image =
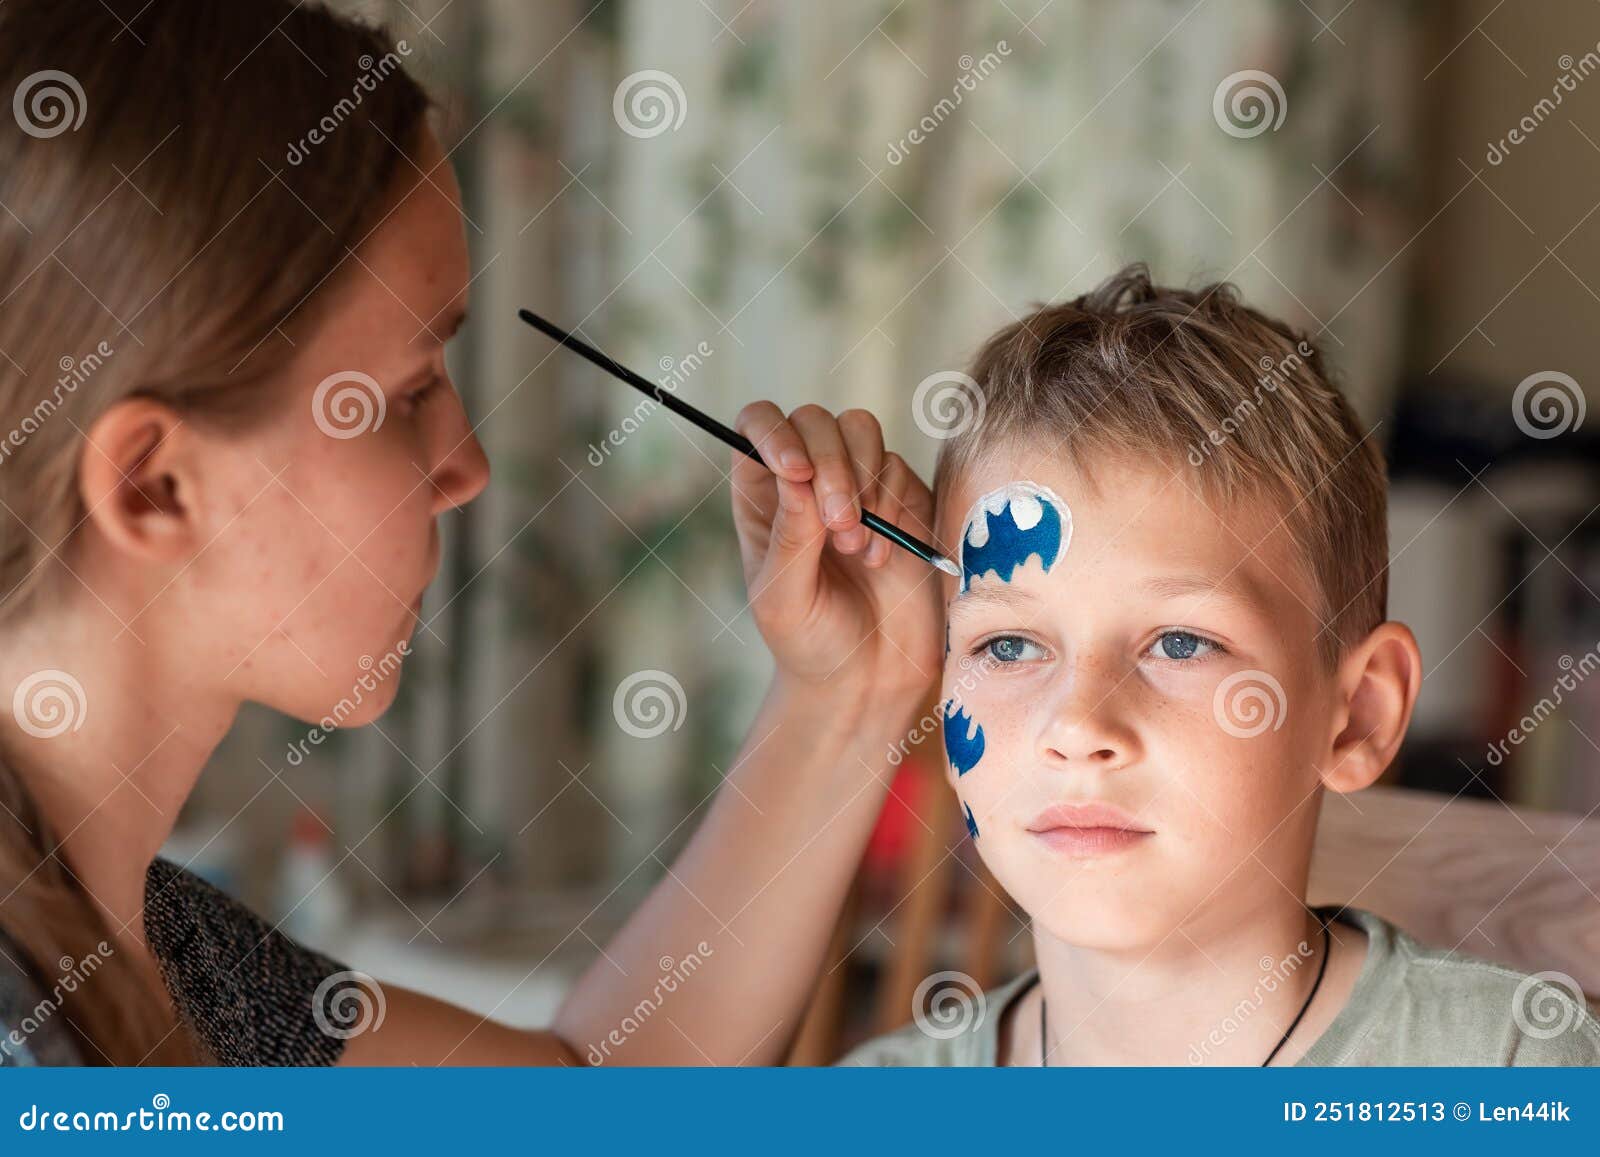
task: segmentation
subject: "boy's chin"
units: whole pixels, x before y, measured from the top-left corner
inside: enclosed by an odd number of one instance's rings
[[[1036,907],[1029,905],[1027,895],[1019,896],[1017,901],[1031,914],[1036,936],[1043,936],[1073,947],[1111,952],[1139,950],[1148,951],[1173,929],[1166,910],[1153,900],[1148,887],[1131,879],[1083,882],[1053,897],[1045,890]]]
[[[1035,933],[1073,947],[1108,952],[1148,951],[1164,935],[1150,926],[1151,921],[1128,917],[1127,913],[1100,913],[1089,911],[1076,911],[1070,915],[1051,913],[1048,920],[1034,918]]]

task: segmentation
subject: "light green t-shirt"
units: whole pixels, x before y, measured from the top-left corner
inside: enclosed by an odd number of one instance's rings
[[[1346,906],[1339,917],[1364,929],[1368,939],[1367,956],[1346,1005],[1296,1064],[1310,1066],[1600,1066],[1600,1023],[1563,984],[1535,978],[1486,960],[1423,945],[1374,913]],[[1037,973],[1033,970],[984,995],[982,1018],[975,1016],[959,1035],[937,1040],[914,1025],[864,1043],[841,1060],[839,1065],[966,1067],[996,1066],[1000,1025],[1009,1006],[1032,987]],[[1318,909],[1326,918],[1336,909]]]

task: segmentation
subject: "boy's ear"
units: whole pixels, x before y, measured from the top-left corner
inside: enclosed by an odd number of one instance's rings
[[[1422,680],[1422,658],[1413,634],[1403,623],[1383,622],[1347,654],[1338,666],[1337,684],[1344,711],[1344,724],[1334,739],[1321,777],[1328,788],[1342,793],[1360,790],[1375,782],[1393,760],[1407,729]]]

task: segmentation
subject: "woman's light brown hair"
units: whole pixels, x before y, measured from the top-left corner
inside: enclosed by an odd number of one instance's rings
[[[320,318],[328,289],[350,268],[346,259],[376,225],[375,214],[420,143],[428,102],[384,35],[310,4],[276,0],[10,0],[0,7],[0,92],[9,115],[0,116],[0,415],[0,628],[71,580],[58,566],[84,513],[76,484],[83,434],[105,409],[135,394],[160,399],[192,420],[248,421],[277,402],[260,382]],[[14,770],[0,760],[0,927],[50,992],[62,959],[85,960],[111,931],[70,870]],[[173,1025],[121,954],[114,954],[59,1010],[89,1063],[165,1063],[194,1056],[191,1035]],[[296,164],[290,150],[326,118],[337,125]],[[55,81],[67,105],[51,107],[46,72],[66,74],[81,91]],[[369,89],[360,78],[382,71]]]

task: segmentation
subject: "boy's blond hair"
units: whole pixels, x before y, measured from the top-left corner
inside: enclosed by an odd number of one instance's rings
[[[1300,547],[1307,570],[1318,588],[1311,603],[1324,627],[1317,639],[1319,655],[1329,666],[1385,618],[1387,594],[1386,472],[1381,454],[1326,373],[1320,351],[1302,334],[1242,304],[1235,288],[1225,282],[1185,291],[1155,286],[1143,264],[1129,266],[1072,302],[1043,307],[990,337],[970,371],[984,399],[979,418],[944,443],[934,478],[939,499],[995,446],[1023,441],[1080,459],[1088,451],[1157,455],[1176,470],[1189,469],[1222,518],[1240,498],[1267,498]],[[1241,540],[1240,552],[1257,544]]]

